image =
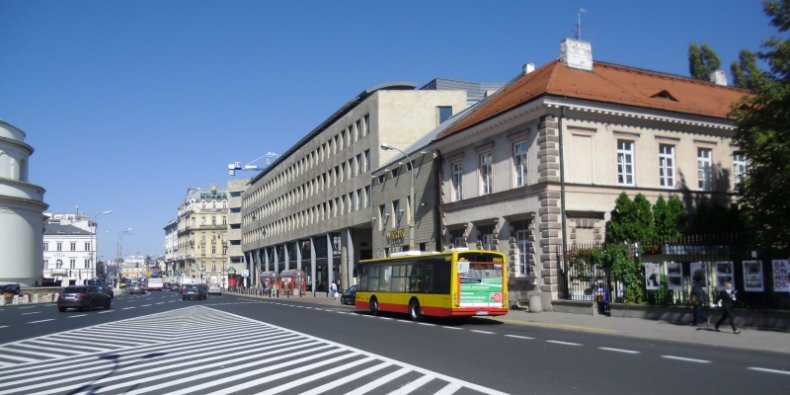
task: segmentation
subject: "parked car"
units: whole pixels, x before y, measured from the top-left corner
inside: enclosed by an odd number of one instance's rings
[[[96,307],[101,306],[108,310],[111,306],[112,297],[95,286],[87,285],[89,286],[70,286],[65,288],[62,294],[58,296],[57,305],[59,312],[64,312],[69,308],[77,308],[81,310],[92,310]]]
[[[344,304],[353,305],[355,304],[356,294],[356,285],[354,285],[345,290],[341,295],[341,303]]]
[[[208,289],[205,285],[201,284],[184,284],[181,291],[182,300],[193,299],[198,299],[198,300],[207,298]]]
[[[180,292],[181,286],[177,283],[173,283],[171,284],[170,285],[169,290],[172,292]]]
[[[220,286],[215,284],[209,285],[207,293],[210,295],[222,295],[222,292]]]
[[[139,282],[136,282],[131,284],[127,287],[127,291],[129,295],[137,294],[143,295],[147,292],[143,284]]]

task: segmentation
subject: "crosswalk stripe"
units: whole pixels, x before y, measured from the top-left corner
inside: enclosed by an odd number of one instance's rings
[[[368,368],[323,385],[302,393],[299,395],[319,395],[330,390],[380,370],[392,365],[389,363],[384,362]]]

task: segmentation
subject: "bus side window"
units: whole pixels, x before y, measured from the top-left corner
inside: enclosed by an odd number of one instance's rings
[[[450,264],[442,260],[438,260],[433,262],[434,270],[434,282],[433,291],[437,293],[450,293],[450,279],[451,273],[450,268]]]
[[[422,289],[421,282],[423,281],[422,276],[422,262],[416,262],[412,265],[410,265],[411,270],[409,274],[409,292],[422,292],[421,287]]]
[[[379,291],[379,274],[380,268],[377,266],[369,267],[368,282],[368,291]]]
[[[368,278],[367,274],[368,268],[366,267],[362,267],[358,269],[359,280],[358,285],[358,291],[366,291],[367,289],[367,284]]]

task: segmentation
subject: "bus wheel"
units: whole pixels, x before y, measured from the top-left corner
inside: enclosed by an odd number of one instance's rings
[[[409,304],[409,314],[411,319],[415,321],[419,320],[421,318],[420,307],[419,301],[416,299],[412,299]]]
[[[370,301],[369,304],[369,309],[371,314],[376,315],[379,313],[379,308],[377,300],[374,296]]]

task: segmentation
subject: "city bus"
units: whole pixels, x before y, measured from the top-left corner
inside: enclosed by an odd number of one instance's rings
[[[494,251],[458,249],[445,252],[424,253],[416,252],[395,253],[392,257],[359,261],[357,269],[358,280],[355,304],[358,310],[366,310],[374,314],[381,312],[406,313],[415,321],[423,316],[444,317],[494,316],[508,314],[507,267],[505,254]]]

